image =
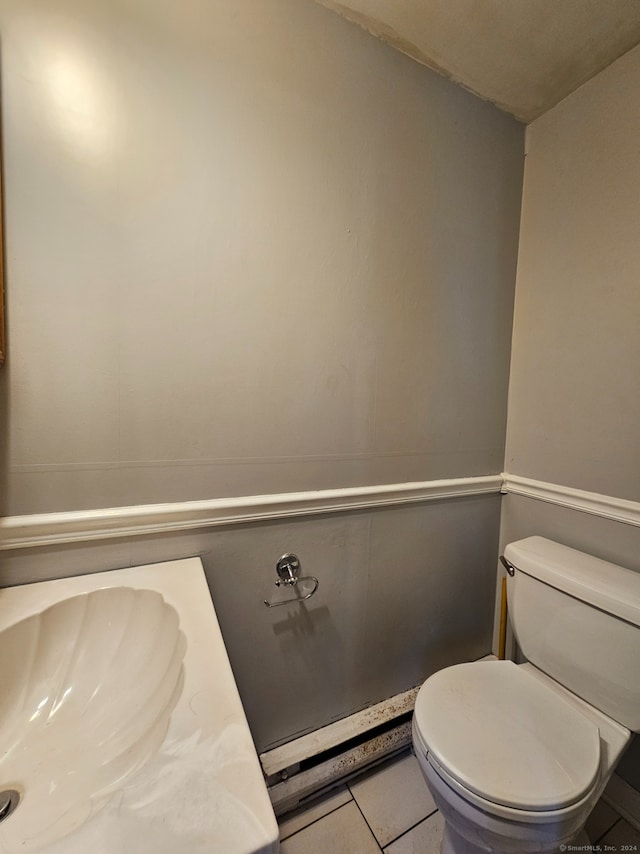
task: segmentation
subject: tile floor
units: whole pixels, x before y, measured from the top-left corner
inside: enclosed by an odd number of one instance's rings
[[[381,854],[439,854],[443,828],[443,821],[424,782],[415,756],[409,750],[368,771],[306,806],[280,818],[280,854]],[[599,845],[602,851],[640,853],[640,833],[604,802],[600,800],[590,817],[586,828],[593,845]]]

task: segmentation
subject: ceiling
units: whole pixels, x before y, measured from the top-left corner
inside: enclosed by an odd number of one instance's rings
[[[409,56],[460,84],[524,122],[532,121],[630,49],[640,43],[640,0],[343,0],[317,0]]]

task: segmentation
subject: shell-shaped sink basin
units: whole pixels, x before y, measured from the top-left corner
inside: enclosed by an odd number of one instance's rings
[[[189,559],[0,590],[0,854],[39,852],[54,854],[262,854],[278,851],[277,827],[199,558]]]
[[[182,687],[182,662],[186,646],[176,612],[157,592],[116,586],[68,598],[5,629],[0,635],[2,663],[2,692],[0,696],[0,790],[16,791],[19,799],[2,830],[4,848],[27,851],[70,832],[103,805],[116,790],[155,753],[166,735],[169,719]]]

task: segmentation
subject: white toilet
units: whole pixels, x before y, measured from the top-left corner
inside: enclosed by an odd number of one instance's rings
[[[504,553],[510,575],[507,583],[510,620],[520,648],[528,663],[517,665],[509,661],[484,661],[448,667],[429,678],[418,692],[413,720],[413,740],[416,756],[436,803],[446,821],[442,854],[478,854],[482,852],[553,852],[563,845],[587,843],[582,828],[634,732],[640,731],[640,574],[536,536],[507,545]]]

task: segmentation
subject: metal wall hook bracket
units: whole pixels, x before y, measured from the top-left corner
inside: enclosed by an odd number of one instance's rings
[[[316,591],[319,585],[318,579],[313,576],[300,577],[300,572],[301,564],[299,558],[294,553],[286,553],[280,557],[276,564],[276,572],[278,576],[275,582],[276,587],[287,586],[294,587],[298,584],[307,581],[311,581],[313,585],[312,589],[306,595],[297,595],[292,598],[277,602],[270,602],[265,599],[264,604],[268,607],[276,607],[280,605],[302,601],[309,599]]]
[[[276,571],[279,577],[275,582],[276,586],[287,585],[295,585],[298,580],[301,565],[299,559],[295,554],[288,553],[279,558],[276,564]]]

